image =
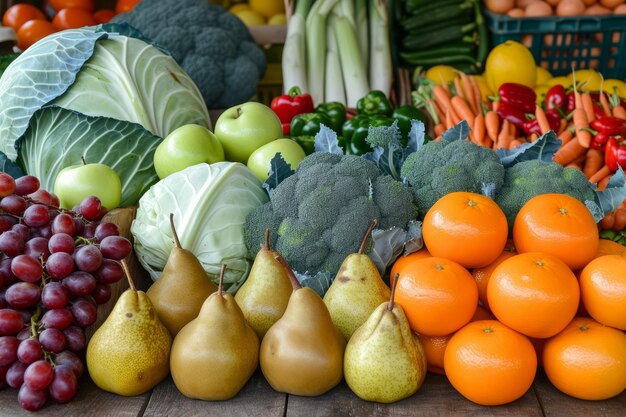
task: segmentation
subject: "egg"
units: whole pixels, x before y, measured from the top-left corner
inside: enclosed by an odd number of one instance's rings
[[[561,0],[558,5],[556,9],[556,14],[559,16],[579,16],[584,14],[585,10],[585,6],[582,0]]]
[[[530,3],[525,9],[525,13],[527,17],[540,17],[551,16],[553,13],[552,7],[547,3],[542,1],[538,2]]]
[[[514,7],[515,0],[485,0],[485,5],[489,11],[496,13],[505,14]]]

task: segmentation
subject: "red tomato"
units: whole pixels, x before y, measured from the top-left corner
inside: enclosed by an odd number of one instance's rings
[[[115,13],[113,10],[107,9],[102,9],[95,12],[94,12],[93,16],[95,20],[98,24],[103,24],[107,23],[114,17]]]
[[[116,14],[127,12],[133,9],[137,3],[138,3],[142,0],[118,0],[116,4],[116,6],[115,10]]]
[[[72,7],[73,8],[78,8],[89,11],[89,12],[93,12],[95,8],[94,0],[49,0],[50,6],[57,12],[63,9]]]
[[[23,51],[39,40],[57,31],[52,23],[43,19],[33,19],[23,24],[17,32],[18,43],[18,47]]]
[[[21,3],[19,4],[15,4],[7,9],[2,18],[2,25],[13,28],[16,32],[25,23],[30,20],[37,19],[45,20],[46,18],[42,11],[36,7],[30,4]]]
[[[96,25],[97,23],[93,15],[89,12],[83,9],[75,8],[63,8],[55,16],[52,22],[55,27],[59,30],[71,29]]]

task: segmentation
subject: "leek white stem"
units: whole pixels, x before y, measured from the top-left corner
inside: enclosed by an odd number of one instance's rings
[[[388,96],[390,95],[393,75],[393,69],[391,57],[388,16],[388,0],[369,0],[370,8],[370,18],[369,22],[370,32],[371,48],[369,71],[369,77],[371,86],[373,90],[381,90]]]
[[[333,10],[335,18],[333,22],[335,33],[338,43],[338,49],[340,58],[346,93],[347,105],[351,107],[356,107],[356,102],[369,92],[369,85],[366,66],[363,65],[363,60],[359,45],[358,37],[355,25],[353,0],[341,0]]]
[[[327,35],[326,63],[325,86],[325,101],[330,102],[335,101],[346,105],[346,97],[341,66],[337,44],[337,40],[334,31],[333,22],[335,18],[332,14],[328,16],[326,37]]]
[[[282,62],[283,84],[285,93],[295,86],[300,88],[302,92],[308,92],[309,90],[307,79],[306,54],[305,37],[305,22],[306,16],[312,4],[313,0],[298,0],[294,13],[290,18],[287,29],[287,33],[282,55]]]
[[[363,58],[363,63],[364,67],[368,67],[369,57],[369,36],[368,17],[367,6],[368,0],[355,0],[355,26],[357,30],[359,41],[359,45]]]
[[[306,19],[306,36],[307,78],[309,90],[315,105],[324,102],[325,76],[326,40],[326,20],[328,15],[335,5],[340,0],[316,0]]]

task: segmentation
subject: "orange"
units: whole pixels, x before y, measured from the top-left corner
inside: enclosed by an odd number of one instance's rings
[[[8,8],[2,18],[2,25],[13,28],[17,32],[23,24],[30,20],[36,19],[45,20],[46,18],[42,11],[36,7],[30,4],[20,4],[18,3]]]
[[[490,276],[498,265],[499,265],[505,260],[515,255],[515,252],[505,250],[491,263],[484,267],[475,269],[471,272],[478,286],[479,298],[480,301],[485,308],[489,309],[489,306],[487,296],[487,288]]]
[[[616,242],[606,239],[600,239],[597,251],[595,256],[596,258],[601,256],[608,255],[615,255],[626,256],[626,247]]]
[[[17,32],[18,48],[23,51],[41,39],[57,31],[57,30],[51,22],[41,19],[33,19],[23,24]]]
[[[93,12],[95,8],[94,0],[49,0],[49,3],[53,10],[57,12],[62,9],[71,7],[74,8],[79,8],[91,12]]]
[[[66,8],[60,10],[55,16],[52,22],[55,27],[59,30],[72,29],[96,25],[97,23],[92,13],[83,9],[77,8]]]
[[[449,380],[455,389],[466,398],[481,405],[499,405],[511,402],[523,396],[531,386],[537,370],[537,358],[533,346],[527,337],[494,320],[484,320],[470,323],[454,334],[446,347],[444,357],[444,369]]]
[[[504,261],[494,270],[489,281],[487,295],[492,312],[498,320],[515,330],[530,337],[543,338],[551,337],[564,329],[574,317],[578,308],[580,293],[578,282],[574,274],[563,261],[554,256],[541,253],[524,253],[512,257]]]
[[[423,223],[423,237],[426,247],[433,256],[443,257],[454,261],[468,268],[477,268],[485,266],[492,262],[500,255],[504,248],[507,240],[508,232],[506,217],[500,208],[494,201],[483,195],[466,192],[455,192],[446,195],[437,201],[426,214]]]
[[[495,320],[495,316],[488,310],[485,308],[481,306],[477,306],[477,307],[474,314],[471,319],[471,321],[488,320]]]
[[[606,255],[592,260],[583,270],[579,278],[582,301],[587,311],[592,318],[605,325],[611,326],[626,331],[626,257],[615,255]]]
[[[390,286],[392,285],[395,279],[395,275],[400,272],[405,265],[410,265],[414,261],[428,257],[432,256],[424,246],[423,248],[406,256],[399,256],[392,266],[390,273]]]
[[[395,296],[396,302],[402,306],[411,327],[416,333],[432,336],[442,336],[450,334],[457,330],[470,321],[476,309],[478,300],[478,292],[476,284],[469,272],[459,264],[447,259],[436,257],[428,257],[413,262],[402,270],[398,280]]]
[[[616,329],[602,325],[590,318],[575,318],[562,332],[546,341],[543,351],[543,360],[545,372],[553,385],[563,392],[573,397],[586,400],[603,400],[616,396],[626,389],[626,334]]]
[[[573,270],[577,270],[583,267],[594,258],[598,249],[599,241],[598,228],[593,217],[585,205],[575,198],[562,194],[542,194],[531,199],[521,208],[515,220],[513,228],[513,237],[516,249],[519,253],[530,252],[542,252],[556,256],[562,260]]]

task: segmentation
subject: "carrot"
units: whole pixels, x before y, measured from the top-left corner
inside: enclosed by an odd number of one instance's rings
[[[583,163],[584,164],[586,157],[586,153],[583,153],[583,154],[579,156],[573,161],[572,162],[578,165],[582,168]]]
[[[460,97],[465,98],[465,95],[461,86],[461,80],[460,76],[458,76],[454,78],[454,82],[456,93],[456,95]]]
[[[613,107],[612,112],[613,117],[619,118],[625,120],[626,120],[626,109],[620,105]]]
[[[485,119],[483,115],[479,112],[476,116],[473,122],[474,139],[475,139],[477,144],[481,145],[485,145]]]
[[[512,139],[511,138],[509,124],[508,120],[504,120],[502,124],[502,127],[496,141],[496,149],[503,148],[508,148],[509,144]]]
[[[471,129],[475,116],[470,107],[465,99],[459,96],[455,96],[451,98],[451,101],[453,108],[459,116],[463,119],[467,121]]]
[[[538,135],[535,133],[533,133],[530,135],[529,142],[534,142],[538,139]]]
[[[589,124],[585,110],[580,108],[576,108],[573,112],[573,120],[577,139],[581,146],[585,148],[589,148],[591,141],[591,134],[588,130],[584,130],[589,128]]]
[[[497,140],[499,129],[499,117],[495,111],[488,111],[485,115],[485,126],[489,139],[495,143]]]
[[[595,120],[595,114],[593,106],[593,102],[590,94],[588,93],[584,93],[581,95],[582,107],[586,114],[588,123],[589,123]]]
[[[577,140],[571,140],[560,147],[553,157],[553,161],[558,163],[564,166],[575,160],[575,159],[581,155],[583,155],[586,150]]]
[[[586,155],[583,172],[589,178],[601,169],[604,164],[604,155],[601,151],[594,149],[589,149]]]
[[[447,108],[446,110],[445,119],[446,129],[449,129],[453,127],[454,125],[454,124],[451,113],[451,108]]]
[[[564,131],[566,130],[568,122],[564,119],[561,119],[560,122],[559,131],[558,129],[557,135],[559,135]]]
[[[445,119],[445,114],[437,103],[437,101],[433,99],[429,99],[427,103],[434,110],[440,123],[442,123]]]
[[[478,113],[479,112],[481,112],[482,102],[482,94],[479,87],[478,82],[475,76],[469,76],[470,80],[475,99],[477,106]]]
[[[449,98],[452,95],[448,84],[444,79],[442,74],[440,74],[440,78],[441,86],[446,92]]]
[[[464,72],[460,71],[459,73],[461,77],[461,83],[464,93],[464,95],[473,113],[476,114],[479,112],[473,90],[468,76]]]
[[[601,191],[605,190],[612,176],[613,175],[609,175],[607,176],[598,182],[597,187],[599,191]]]
[[[511,140],[509,144],[508,149],[513,149],[521,145],[522,143],[518,138]]]
[[[583,108],[583,104],[581,95],[577,90],[575,86],[574,88],[575,106],[575,108]]]
[[[442,135],[445,131],[446,129],[442,122],[438,124],[434,126],[434,129],[435,135],[438,136]]]
[[[611,174],[611,172],[607,165],[604,165],[590,177],[589,178],[589,182],[593,184],[597,184],[598,183],[603,179]]]
[[[573,161],[565,166],[565,168],[572,168],[580,170],[582,170],[581,166],[575,162]]]
[[[547,133],[550,129],[550,125],[545,112],[539,105],[536,105],[535,114],[541,133],[543,134]]]
[[[509,124],[509,134],[513,139],[516,138],[517,134],[517,130],[514,124],[510,123]]]
[[[565,129],[565,130],[561,132],[558,136],[562,143],[562,146],[572,140],[573,136],[573,134],[570,129]]]
[[[433,89],[434,96],[436,100],[440,107],[444,112],[450,109],[451,114],[451,118],[454,124],[459,123],[460,119],[454,110],[451,103],[450,97],[444,88],[440,86],[435,86]]]
[[[605,116],[609,116],[611,115],[611,111],[609,103],[607,96],[604,92],[601,92],[599,96],[599,100],[603,110]]]
[[[492,104],[492,110],[496,112],[498,111],[496,110],[498,110],[500,106],[500,102],[498,101],[493,101]]]

